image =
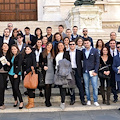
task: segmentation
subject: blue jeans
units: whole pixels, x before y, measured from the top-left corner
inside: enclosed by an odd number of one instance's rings
[[[87,100],[90,101],[91,101],[90,94],[90,92],[89,85],[90,87],[89,83],[90,85],[90,81],[91,79],[91,83],[93,88],[93,96],[94,102],[97,102],[98,100],[98,76],[94,76],[92,77],[88,74],[90,73],[83,73],[83,76],[85,85],[85,89],[87,97]]]

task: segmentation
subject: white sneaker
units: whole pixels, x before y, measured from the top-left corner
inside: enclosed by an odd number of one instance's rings
[[[91,101],[87,101],[87,105],[91,106],[89,105],[91,105]]]
[[[99,103],[98,102],[94,102],[94,105],[98,107],[99,105]]]
[[[63,111],[65,108],[65,103],[61,103],[60,106],[60,107]]]

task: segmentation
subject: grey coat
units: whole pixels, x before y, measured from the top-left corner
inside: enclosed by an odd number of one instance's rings
[[[72,69],[71,62],[66,59],[61,60],[59,62],[59,66],[57,68],[54,78],[54,83],[57,85],[63,85],[68,88],[72,88],[75,87],[75,80],[74,75],[72,71]]]

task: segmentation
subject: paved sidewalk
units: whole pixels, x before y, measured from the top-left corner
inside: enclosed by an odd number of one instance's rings
[[[69,112],[54,112],[38,113],[39,112],[35,113],[15,113],[9,114],[11,113],[6,113],[0,114],[0,120],[120,120],[120,111],[116,110],[101,110],[103,111],[99,110],[101,111],[85,111],[77,112],[79,111]]]

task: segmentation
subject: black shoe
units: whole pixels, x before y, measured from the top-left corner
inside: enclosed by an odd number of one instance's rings
[[[71,101],[70,104],[70,105],[74,105],[75,101]]]
[[[113,101],[115,104],[118,100],[119,99],[114,99]]]
[[[86,105],[86,102],[85,101],[81,101],[81,103],[82,105]]]
[[[43,93],[41,91],[39,95],[41,97],[43,97]]]
[[[26,91],[25,90],[24,95],[28,95],[28,91]]]
[[[13,107],[17,107],[18,105],[18,101],[17,104],[14,104]]]
[[[22,107],[19,107],[19,109],[23,109],[23,105]]]
[[[45,104],[47,108],[48,107],[52,106],[51,102],[46,102],[45,100]]]
[[[120,108],[118,109],[119,111],[120,109]]]

